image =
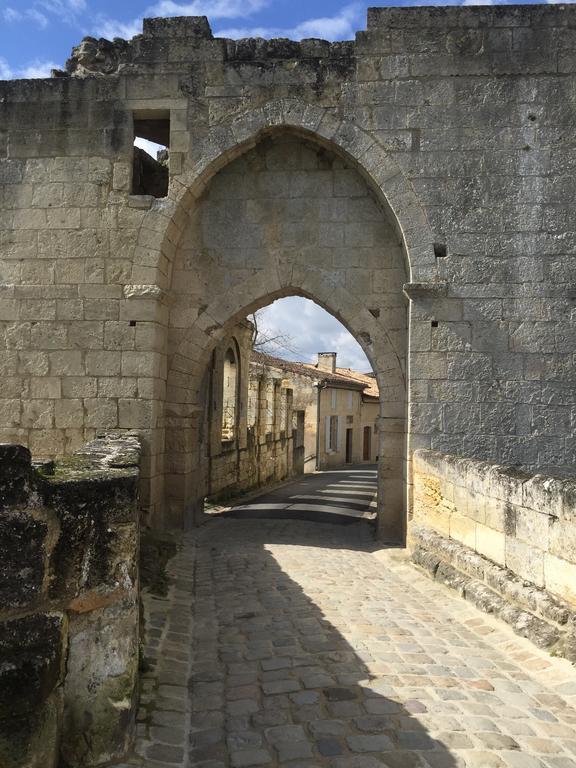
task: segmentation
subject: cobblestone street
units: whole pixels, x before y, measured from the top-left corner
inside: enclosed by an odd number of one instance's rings
[[[147,597],[147,658],[158,661],[145,676],[135,763],[149,767],[247,768],[255,766],[354,768],[573,768],[576,764],[576,671],[568,662],[549,657],[445,588],[423,577],[398,550],[378,550],[366,520],[341,525],[295,520],[264,520],[215,519],[187,537],[169,568],[173,584],[166,599]]]

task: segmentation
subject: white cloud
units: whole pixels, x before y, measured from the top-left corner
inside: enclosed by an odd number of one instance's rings
[[[257,27],[226,28],[218,31],[218,36],[236,39],[246,37],[262,37],[266,38],[281,37],[299,40],[305,38],[313,37],[331,40],[353,39],[356,30],[364,26],[365,6],[359,3],[354,3],[344,7],[333,16],[313,18],[306,20],[291,28]]]
[[[34,60],[26,65],[18,71],[18,77],[23,78],[47,78],[51,76],[51,70],[60,68],[60,66],[52,61]]]
[[[146,10],[146,15],[167,16],[208,16],[212,19],[230,18],[238,18],[254,14],[269,5],[270,0],[195,0],[191,2],[179,3],[174,0],[160,0]]]
[[[3,15],[5,21],[10,22],[14,22],[22,20],[22,14],[18,11],[11,7],[4,8]]]
[[[13,71],[8,64],[8,63],[4,58],[0,58],[0,80],[7,80],[13,78]]]
[[[19,79],[42,78],[50,77],[51,69],[56,69],[60,66],[52,61],[34,60],[23,66],[16,69],[12,68],[5,59],[0,58],[0,80]]]
[[[86,0],[36,0],[36,3],[50,13],[60,16],[73,14],[74,15],[87,9],[87,4]]]
[[[314,363],[319,351],[337,351],[337,364],[341,367],[349,367],[362,371],[369,371],[371,367],[359,344],[339,321],[312,301],[299,297],[289,297],[274,302],[261,310],[259,317],[260,326],[274,335],[281,334],[289,336],[292,340],[292,346],[296,349],[295,353],[281,351],[277,352],[278,356]]]
[[[30,8],[19,11],[10,6],[3,10],[3,16],[6,22],[12,23],[26,21],[31,21],[37,24],[40,28],[45,29],[48,25],[49,21],[45,14],[34,8]]]
[[[180,3],[173,0],[160,0],[147,8],[142,16],[127,21],[123,21],[102,15],[97,18],[95,29],[95,34],[110,39],[117,37],[129,39],[142,32],[142,22],[144,17],[197,16],[205,15],[212,19],[231,19],[249,16],[263,9],[269,4],[271,0],[194,0],[190,2]]]
[[[125,39],[129,39],[142,33],[142,18],[138,18],[131,21],[125,22],[100,16],[96,23],[95,35],[96,34],[109,40],[119,37]]]

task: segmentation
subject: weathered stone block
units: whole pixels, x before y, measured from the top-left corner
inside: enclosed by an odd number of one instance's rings
[[[0,550],[3,554],[0,560],[0,603],[4,609],[26,607],[37,602],[42,595],[48,568],[50,526],[47,522],[36,519],[26,510],[11,509],[3,511],[0,515]]]
[[[28,449],[20,445],[0,443],[0,510],[11,506],[23,504],[27,501],[30,490],[31,466],[31,455]]]
[[[36,614],[0,623],[0,656],[5,662],[0,670],[0,718],[12,717],[35,712],[51,694],[53,690],[62,680],[64,668],[65,617],[61,614]]]

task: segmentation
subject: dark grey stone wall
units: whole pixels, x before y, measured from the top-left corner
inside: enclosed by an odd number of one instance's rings
[[[0,444],[0,606],[0,764],[8,768],[53,768],[61,757],[68,766],[92,766],[124,754],[133,729],[138,659],[138,509],[136,505],[140,449],[137,437],[101,437],[67,459],[33,468],[29,451],[18,445]]]

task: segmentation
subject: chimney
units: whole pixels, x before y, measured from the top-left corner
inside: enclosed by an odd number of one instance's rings
[[[317,369],[329,372],[334,373],[336,369],[336,364],[337,352],[319,352],[317,362]]]

